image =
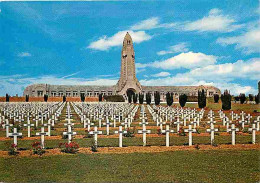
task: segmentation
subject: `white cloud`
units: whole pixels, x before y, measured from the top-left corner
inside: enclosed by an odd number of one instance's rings
[[[30,57],[32,55],[28,52],[22,52],[18,54],[18,57]]]
[[[175,56],[163,61],[157,61],[146,64],[139,64],[141,63],[136,64],[136,67],[139,68],[152,67],[159,68],[167,70],[172,70],[180,68],[185,68],[189,69],[194,68],[201,67],[214,64],[216,61],[217,57],[212,55],[207,55],[203,53],[200,53],[189,52],[185,53],[182,53],[176,56]]]
[[[239,84],[234,81],[236,79],[243,79],[252,80],[257,82],[260,77],[260,58],[254,58],[247,61],[238,60],[237,62],[214,65],[204,66],[206,67],[196,68],[191,70],[185,73],[180,73],[172,77],[161,78],[153,79],[147,79],[139,81],[142,85],[155,86],[187,86],[191,85],[195,86],[202,85],[211,85],[215,86],[219,88],[223,91],[226,89],[230,90],[232,94],[246,93],[248,94],[250,93],[257,94],[257,89],[253,87],[246,84],[244,85]]]
[[[174,23],[160,23],[159,18],[157,17],[151,17],[151,18],[141,21],[137,23],[130,27],[131,30],[148,30],[158,28],[171,28],[176,26],[176,24]]]
[[[147,19],[140,22],[130,27],[132,28],[129,29],[134,30],[145,30],[152,29],[157,27],[159,23],[159,18],[157,17],[153,17],[148,19]]]
[[[185,42],[182,42],[173,46],[170,46],[168,50],[163,50],[156,53],[159,55],[164,55],[172,53],[188,52],[190,50],[186,47],[189,45]]]
[[[182,29],[186,31],[196,31],[203,32],[208,31],[225,32],[229,32],[233,31],[242,27],[244,25],[234,24],[236,22],[235,19],[227,15],[223,15],[221,10],[215,8],[210,10],[208,16],[206,16],[201,19],[191,22],[184,23],[182,26]]]
[[[162,72],[152,75],[154,77],[165,77],[170,76],[170,73],[168,72]]]
[[[247,32],[239,36],[230,37],[220,38],[217,39],[217,43],[218,43],[224,46],[227,45],[235,44],[236,45],[236,49],[241,49],[243,52],[248,54],[253,53],[259,53],[260,51],[260,29],[258,26],[258,28],[250,30]]]
[[[144,41],[150,40],[152,37],[143,31],[139,31],[135,32],[130,30],[126,31],[120,31],[110,37],[104,36],[100,38],[99,39],[99,40],[92,42],[88,47],[88,48],[98,50],[102,50],[102,51],[110,49],[112,47],[118,46],[122,45],[124,37],[125,37],[127,31],[130,34],[133,40],[136,44],[140,43]]]

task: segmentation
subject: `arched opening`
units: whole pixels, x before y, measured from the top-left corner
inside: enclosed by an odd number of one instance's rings
[[[133,88],[129,88],[128,90],[127,88],[126,94],[127,96],[132,95],[136,94],[135,93],[135,90]]]

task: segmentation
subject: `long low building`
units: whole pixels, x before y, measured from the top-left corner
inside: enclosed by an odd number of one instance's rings
[[[176,99],[181,94],[185,94],[189,96],[197,96],[199,90],[203,89],[206,91],[208,98],[216,94],[220,95],[221,91],[217,88],[213,86],[206,86],[202,85],[198,86],[142,86],[136,77],[135,68],[135,55],[133,46],[133,42],[131,37],[128,32],[125,37],[123,42],[123,46],[121,54],[121,71],[120,78],[117,84],[112,86],[81,85],[59,85],[39,84],[35,84],[27,86],[23,93],[24,97],[26,95],[38,97],[44,96],[46,94],[53,97],[57,96],[78,97],[83,93],[87,97],[96,97],[100,94],[107,95],[122,95],[126,98],[129,93],[141,93],[145,94],[149,92],[153,96],[156,91],[160,92],[161,98],[163,101],[166,97],[167,92],[173,93]]]

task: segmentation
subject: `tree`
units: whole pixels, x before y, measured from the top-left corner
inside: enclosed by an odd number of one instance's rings
[[[134,94],[133,97],[133,102],[136,104],[138,100],[138,94]]]
[[[46,94],[44,94],[44,101],[47,102],[48,100],[48,95]]]
[[[227,91],[229,90],[225,90],[224,92],[225,93],[221,95],[222,107],[223,110],[230,110],[231,108],[231,98],[232,98],[229,92]]]
[[[64,94],[63,98],[63,102],[66,102],[66,96]]]
[[[148,91],[148,93],[146,93],[146,102],[149,106],[151,103],[151,95]]]
[[[219,102],[219,95],[218,94],[214,94],[214,102],[217,103]]]
[[[246,102],[246,98],[245,94],[240,94],[239,99],[240,97],[240,103],[243,104],[244,104],[245,100]]]
[[[173,103],[173,93],[171,93],[167,92],[166,97],[166,101],[168,106],[171,106]]]
[[[28,102],[29,102],[29,95],[26,95],[25,97],[25,101]]]
[[[132,99],[133,95],[132,94],[128,94],[128,103],[132,103]]]
[[[203,91],[198,90],[198,104],[199,108],[203,108],[206,107],[206,95],[204,91],[204,89],[201,90]]]
[[[159,105],[160,103],[160,94],[157,90],[154,94],[155,98],[155,105]]]
[[[7,93],[6,95],[6,102],[9,102],[10,98],[10,97]]]
[[[140,93],[139,94],[139,104],[143,104],[144,96],[144,94]]]
[[[85,94],[84,93],[80,93],[81,102],[84,102],[85,100]]]
[[[255,100],[256,104],[259,104],[260,96],[259,92],[258,95],[255,96]]]
[[[249,101],[251,101],[252,102],[254,98],[253,94],[249,94]]]
[[[234,98],[237,103],[240,99],[240,97],[239,96],[235,96]]]
[[[179,97],[179,103],[181,107],[184,107],[187,101],[187,97],[188,98],[186,94],[181,94]]]
[[[101,94],[103,93],[99,94],[99,102],[103,102],[102,101],[103,94]]]

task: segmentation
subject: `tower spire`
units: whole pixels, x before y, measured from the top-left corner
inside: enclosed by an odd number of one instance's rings
[[[121,71],[120,78],[117,84],[117,91],[121,93],[121,94],[125,94],[126,90],[127,90],[130,88],[132,88],[136,92],[140,92],[141,88],[141,86],[139,82],[136,77],[135,68],[135,54],[133,46],[133,42],[131,37],[129,33],[127,32],[125,36],[123,41],[123,45],[121,55]]]

